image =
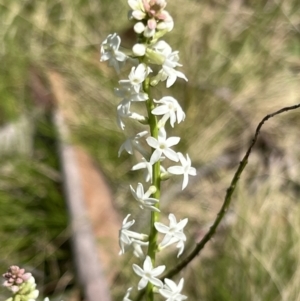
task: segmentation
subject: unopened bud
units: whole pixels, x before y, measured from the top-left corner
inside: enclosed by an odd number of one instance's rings
[[[135,44],[132,49],[132,50],[134,54],[134,55],[139,56],[144,56],[146,52],[147,47],[145,46],[147,45],[141,44]]]

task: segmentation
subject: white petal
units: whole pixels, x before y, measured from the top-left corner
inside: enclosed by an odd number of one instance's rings
[[[190,167],[189,172],[188,171],[189,175],[196,176],[197,174],[197,172],[195,168],[194,167]]]
[[[144,200],[145,202],[151,204],[152,205],[159,202],[160,201],[154,198],[148,198]]]
[[[186,218],[182,220],[177,224],[177,229],[183,229],[186,225],[188,221],[188,218]]]
[[[172,86],[175,82],[177,78],[175,74],[174,76],[173,73],[171,76],[170,74],[166,83],[166,87],[168,88]]]
[[[153,276],[157,276],[163,273],[166,267],[165,265],[161,265],[163,266],[159,266],[153,269],[151,273]]]
[[[162,281],[156,278],[151,277],[150,279],[149,279],[152,284],[158,287],[162,288],[163,286],[163,285]]]
[[[150,163],[153,165],[155,163],[160,160],[162,154],[162,150],[158,149],[156,149],[152,154],[150,159]]]
[[[176,292],[177,290],[177,285],[172,280],[165,278],[164,280],[165,284],[169,287],[172,292]]]
[[[180,137],[171,137],[166,140],[166,144],[169,148],[170,147],[174,145],[177,145],[179,143],[180,139]]]
[[[166,148],[163,152],[167,158],[168,158],[173,161],[177,162],[179,161],[177,153],[173,150],[169,148],[167,150]]]
[[[176,123],[176,116],[174,112],[173,111],[170,115],[170,123],[173,128],[174,126],[175,121]],[[178,122],[179,124],[179,121]]]
[[[130,189],[132,194],[134,198],[137,198],[137,195],[133,187],[130,185]]]
[[[160,106],[159,106],[152,110],[151,113],[155,115],[162,115],[168,113],[169,109],[167,105],[162,105]]]
[[[172,239],[172,235],[171,235],[167,233],[163,239],[160,244],[160,247],[163,248],[169,245],[178,241],[178,239],[174,237]]]
[[[144,189],[142,184],[140,183],[138,183],[136,192],[137,196],[139,199],[143,199],[144,193]]]
[[[181,292],[183,288],[184,282],[184,278],[181,278],[178,285],[178,292]]]
[[[159,147],[159,144],[157,140],[153,137],[148,137],[146,140],[149,146],[155,149]]]
[[[173,296],[173,294],[170,290],[164,289],[159,289],[160,294],[164,297],[167,298],[169,298]],[[173,301],[175,299],[169,299]]]
[[[170,228],[165,225],[161,223],[157,222],[154,223],[156,229],[157,229],[158,232],[163,233],[163,234],[168,233],[169,229]]]
[[[148,279],[143,277],[143,279],[142,277],[138,284],[138,290],[140,290],[144,288],[144,286],[145,288],[148,282]]]
[[[187,165],[187,161],[184,157],[182,153],[178,152],[178,156],[180,161],[182,165],[182,166],[186,166]]]
[[[170,213],[168,217],[168,219],[170,220],[170,224],[173,228],[177,223],[177,222],[176,218],[174,214]]]
[[[153,267],[151,259],[149,256],[147,256],[144,262],[143,267],[143,268],[145,272],[150,271],[151,271]]]
[[[188,179],[189,181],[188,174],[184,173],[183,175],[183,179],[182,190],[184,190],[188,184]]]
[[[176,247],[179,248],[179,251],[177,255],[177,259],[183,252],[184,248],[184,242],[183,241],[179,241]]]
[[[152,211],[160,212],[161,211],[157,208],[153,206],[149,206],[148,208]]]
[[[137,170],[141,169],[146,168],[146,164],[143,162],[139,162],[141,163],[137,163],[137,164],[133,166],[131,170]]]
[[[158,141],[161,141],[159,142],[163,141],[163,143],[166,139],[166,132],[165,127],[164,129],[163,127],[159,129],[158,134]]]
[[[169,167],[167,170],[169,173],[177,175],[180,175],[184,173],[184,171],[182,167],[183,166],[171,166],[173,167]]]
[[[135,11],[133,11],[132,14],[133,17],[138,20],[141,20],[145,18],[146,14],[141,11],[137,10]]]
[[[140,276],[143,277],[144,273],[143,269],[136,264],[133,264],[132,267],[135,273]]]

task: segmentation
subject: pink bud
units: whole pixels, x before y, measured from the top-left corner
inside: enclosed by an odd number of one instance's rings
[[[148,28],[152,30],[156,28],[157,24],[155,20],[153,19],[149,19],[147,23]]]
[[[29,280],[32,276],[32,274],[30,273],[24,273],[26,274],[22,275],[22,279],[25,281]]]
[[[18,273],[19,269],[19,267],[17,266],[11,266],[9,269],[10,272],[14,274]]]

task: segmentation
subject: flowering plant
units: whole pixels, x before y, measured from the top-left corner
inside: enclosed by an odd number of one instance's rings
[[[178,249],[178,257],[183,253],[186,239],[184,228],[188,222],[187,218],[177,222],[175,214],[169,213],[170,226],[159,223],[160,208],[161,181],[167,179],[172,175],[183,175],[182,190],[188,185],[189,176],[196,176],[196,169],[192,167],[189,156],[176,151],[172,148],[179,143],[181,137],[167,137],[168,121],[173,128],[176,123],[184,122],[185,114],[177,100],[171,96],[165,96],[160,99],[153,99],[152,90],[161,82],[166,81],[166,88],[171,87],[178,78],[188,81],[186,76],[176,68],[182,66],[179,62],[179,51],[173,51],[170,45],[162,39],[164,35],[171,31],[174,25],[172,17],[165,9],[167,4],[165,0],[128,0],[129,8],[129,18],[133,23],[133,29],[137,36],[137,43],[125,54],[120,50],[121,38],[115,33],[109,35],[101,45],[101,61],[106,61],[119,73],[126,61],[134,62],[127,79],[119,80],[119,87],[115,88],[115,93],[121,100],[117,107],[117,119],[120,129],[125,130],[125,119],[132,119],[149,126],[149,137],[146,130],[129,137],[119,149],[119,157],[124,150],[132,156],[135,151],[141,153],[142,161],[133,166],[132,170],[145,169],[145,182],[150,182],[148,188],[144,188],[145,184],[139,182],[136,189],[130,184],[131,194],[142,210],[149,210],[151,215],[149,235],[128,230],[134,225],[135,220],[129,220],[130,214],[125,217],[119,234],[120,254],[124,254],[128,250],[133,250],[133,254],[140,259],[139,264],[133,264],[133,271],[141,278],[137,286],[138,291],[146,287],[146,300],[154,300],[154,293],[158,293],[167,300],[183,300],[187,297],[181,294],[184,282],[183,277],[177,286],[171,279],[165,278],[163,282],[157,277],[162,274],[166,267],[164,265],[156,266],[156,255],[158,251],[175,244]],[[132,110],[135,102],[144,102],[147,113],[146,117]],[[169,160],[181,164],[166,168],[162,165]],[[123,300],[129,300],[130,294],[133,288],[129,287]],[[143,148],[142,138],[151,150]],[[158,233],[165,235],[159,243]],[[143,249],[147,249],[145,255]]]

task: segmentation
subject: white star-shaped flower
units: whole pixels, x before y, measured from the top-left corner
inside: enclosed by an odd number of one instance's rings
[[[120,251],[120,255],[125,253],[125,246],[127,245],[131,245],[133,242],[137,243],[137,241],[140,241],[141,245],[146,244],[144,243],[148,243],[143,241],[147,239],[148,239],[148,235],[135,232],[129,230],[131,226],[135,223],[135,220],[130,221],[126,222],[130,216],[130,214],[128,214],[125,218],[122,223],[122,227],[119,231],[119,239]]]
[[[158,287],[162,289],[163,285],[162,281],[157,278],[156,277],[163,273],[165,269],[164,265],[153,268],[152,262],[151,261],[151,257],[147,256],[143,264],[143,269],[134,263],[132,267],[135,273],[141,277],[141,279],[138,284],[138,290],[140,290],[144,288],[148,283],[149,282]]]
[[[187,217],[186,219],[180,220],[177,224],[176,216],[175,218],[174,214],[169,214],[169,219],[170,221],[169,226],[167,226],[161,223],[157,222],[154,224],[157,231],[165,235],[164,239],[162,241],[159,245],[160,248],[164,248],[174,243],[177,243],[177,248],[179,248],[179,252],[177,257],[179,257],[182,253],[184,249],[184,242],[186,241],[186,237],[184,233],[183,234],[183,229],[186,225],[188,221]]]
[[[178,156],[176,152],[169,147],[176,145],[180,141],[180,137],[172,137],[166,138],[166,133],[165,128],[161,127],[158,132],[158,139],[156,139],[152,136],[147,138],[146,140],[149,146],[150,146],[154,149],[155,149],[151,156],[150,161],[151,164],[153,164],[158,161],[159,161],[163,153],[167,158],[168,158],[173,161],[178,162]]]
[[[133,154],[134,149],[138,150],[142,155],[146,155],[146,152],[142,146],[140,145],[139,140],[141,138],[148,134],[148,132],[146,131],[144,131],[137,134],[133,137],[129,137],[121,146],[118,152],[118,156],[119,158],[124,149],[128,154],[134,155]]]
[[[170,96],[166,96],[159,100],[154,100],[155,103],[161,104],[161,105],[152,110],[152,114],[157,115],[163,115],[162,119],[159,121],[159,125],[160,125],[164,126],[165,122],[169,119],[170,119],[170,123],[173,128],[174,124],[177,118],[177,122],[179,123],[185,119],[185,114],[182,109],[177,100],[174,98]]]
[[[115,32],[114,34],[110,34],[101,45],[101,56],[100,61],[108,61],[109,66],[113,66],[118,74],[120,72],[120,68],[125,62],[127,58],[127,57],[123,52],[119,51],[120,43],[121,43],[121,39]]]
[[[158,73],[158,74],[151,79],[151,83],[152,85],[156,85],[159,81],[163,81],[167,80],[166,85],[167,89],[168,88],[173,85],[177,78],[178,77],[188,81],[188,80],[185,75],[181,72],[174,69],[175,68],[182,65],[178,63],[179,59],[178,51],[176,51],[172,52],[172,50],[170,46],[164,41],[159,41],[154,45],[153,49],[162,54],[165,58],[164,62],[163,63],[162,68]]]
[[[120,87],[114,89],[115,95],[120,98],[122,98],[122,105],[125,105],[130,102],[134,102],[145,101],[149,98],[148,94],[144,93],[145,92],[136,91],[135,87],[132,84],[130,80],[120,80],[119,83]]]
[[[130,102],[128,102],[127,105],[125,105],[119,104],[117,107],[117,123],[119,127],[120,127],[123,131],[125,127],[125,123],[124,125],[122,118],[130,118],[132,114],[130,111]]]
[[[153,176],[152,166],[153,164],[149,162],[143,157],[142,160],[144,162],[141,162],[133,166],[131,170],[134,170],[145,169],[145,175],[144,173],[145,181],[148,182],[148,181],[152,182],[152,174]]]
[[[140,122],[146,122],[146,118],[138,113],[130,112],[130,106],[131,102],[129,102],[125,105],[122,104],[122,101],[117,107],[117,123],[119,127],[123,130],[125,129],[125,125],[122,119],[123,118],[130,118],[136,120]]]
[[[184,280],[182,277],[178,284],[177,286],[176,283],[169,279],[165,278],[164,280],[165,284],[163,288],[158,290],[160,291],[159,292],[162,296],[166,298],[166,301],[180,301],[185,300],[188,298],[187,297],[181,294],[182,289],[183,289]]]
[[[128,77],[130,82],[134,89],[137,93],[139,92],[142,84],[145,80],[149,73],[153,71],[145,64],[143,62],[136,67],[132,67],[131,71]]]
[[[159,202],[159,200],[154,198],[150,198],[150,195],[154,193],[156,189],[155,186],[151,186],[150,187],[146,193],[144,193],[144,189],[142,183],[138,183],[136,192],[130,184],[130,189],[133,196],[139,203],[140,204],[140,208],[142,209],[146,208],[151,210],[152,211],[160,212],[160,210],[154,206],[155,204]]]
[[[193,167],[191,167],[191,161],[187,153],[187,160],[181,153],[177,153],[181,164],[183,165],[181,166],[174,166],[170,167],[167,169],[169,173],[177,175],[183,175],[183,179],[182,190],[187,186],[188,182],[189,175],[194,176],[196,176],[196,169]]]

